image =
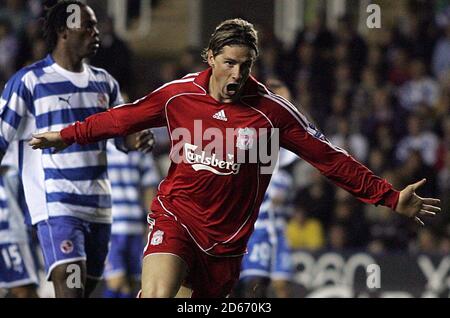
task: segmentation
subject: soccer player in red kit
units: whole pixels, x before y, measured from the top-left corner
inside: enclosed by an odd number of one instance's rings
[[[240,263],[271,176],[265,168],[259,152],[256,160],[251,159],[251,152],[265,139],[268,144],[286,148],[310,163],[335,184],[345,189],[364,202],[388,206],[398,213],[415,219],[422,224],[419,215],[432,215],[440,211],[438,199],[420,198],[414,191],[424,183],[424,179],[397,192],[387,181],[376,176],[341,149],[335,147],[289,102],[270,91],[248,74],[258,54],[257,35],[253,25],[241,19],[223,21],[215,30],[203,56],[210,67],[203,71],[166,84],[139,100],[89,117],[83,122],[78,122],[58,132],[51,132],[35,135],[30,144],[34,149],[55,147],[58,151],[73,143],[85,144],[116,136],[123,136],[152,127],[166,126],[172,139],[171,166],[167,176],[160,185],[147,220],[151,230],[144,253],[141,297],[166,297],[187,296],[186,291],[192,291],[192,297],[226,297],[239,277]]]

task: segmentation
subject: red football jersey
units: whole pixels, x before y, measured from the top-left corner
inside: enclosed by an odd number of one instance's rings
[[[334,146],[288,101],[266,89],[263,85],[250,76],[243,88],[238,103],[220,103],[207,94],[211,68],[166,84],[140,100],[89,117],[82,123],[78,122],[62,130],[61,135],[65,142],[85,144],[116,136],[123,136],[152,127],[167,126],[172,142],[171,158],[172,162],[167,176],[161,184],[151,207],[152,211],[172,215],[187,231],[199,248],[210,255],[223,256],[240,255],[244,253],[271,175],[262,172],[265,161],[259,157],[255,159],[250,153],[267,139],[269,145],[281,146],[295,153],[311,164],[337,185],[347,190],[365,203],[380,204],[395,208],[399,194],[388,182],[374,175],[371,171],[348,155],[345,151]],[[240,160],[247,155],[247,161]]]

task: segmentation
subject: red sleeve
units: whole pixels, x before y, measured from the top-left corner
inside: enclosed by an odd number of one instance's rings
[[[338,186],[348,191],[362,201],[366,203],[377,204],[381,204],[389,207],[394,210],[398,202],[399,192],[393,189],[392,185],[385,180],[377,176],[366,167],[347,154],[347,152],[331,144],[320,131],[301,114],[297,110],[292,104],[280,102],[281,109],[277,113],[276,126],[280,128],[280,145],[285,148],[295,153],[315,167],[325,176]]]
[[[89,116],[84,122],[77,122],[72,125],[61,130],[60,134],[65,143],[69,144],[76,143],[83,145],[114,137],[123,136],[149,128],[165,126],[166,122],[164,108],[169,94],[164,89],[160,89],[131,104],[125,104],[103,112]]]

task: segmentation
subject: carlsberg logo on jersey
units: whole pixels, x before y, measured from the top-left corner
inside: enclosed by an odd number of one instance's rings
[[[224,175],[239,174],[240,164],[233,162],[234,155],[228,154],[228,159],[231,161],[226,161],[218,159],[215,153],[208,157],[205,151],[203,151],[199,154],[195,153],[195,150],[199,147],[191,144],[187,143],[184,146],[184,150],[186,161],[192,165],[192,167],[195,171],[206,170],[218,175]],[[225,169],[227,172],[222,172],[217,170],[216,168]]]
[[[257,163],[261,174],[272,174],[278,157],[278,152],[280,147],[279,138],[279,132],[277,128],[268,128],[264,127],[256,129],[251,127],[241,127],[221,129],[217,127],[208,127],[203,130],[203,125],[201,120],[194,120],[194,128],[178,127],[172,130],[170,134],[172,139],[172,148],[170,154],[171,161],[177,164],[184,163],[190,164],[195,171],[206,170],[220,176],[238,174],[242,164],[250,164]],[[202,145],[200,150],[198,145]]]

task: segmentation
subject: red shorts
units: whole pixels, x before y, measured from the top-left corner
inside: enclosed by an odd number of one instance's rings
[[[192,298],[202,298],[225,297],[230,294],[233,288],[239,279],[242,256],[234,257],[219,257],[211,256],[202,251],[196,244],[182,225],[169,215],[161,213],[150,213],[149,216],[154,222],[146,247],[144,251],[144,256],[155,253],[166,253],[175,254],[185,261],[188,267],[188,272],[186,280],[183,284],[193,290]]]

